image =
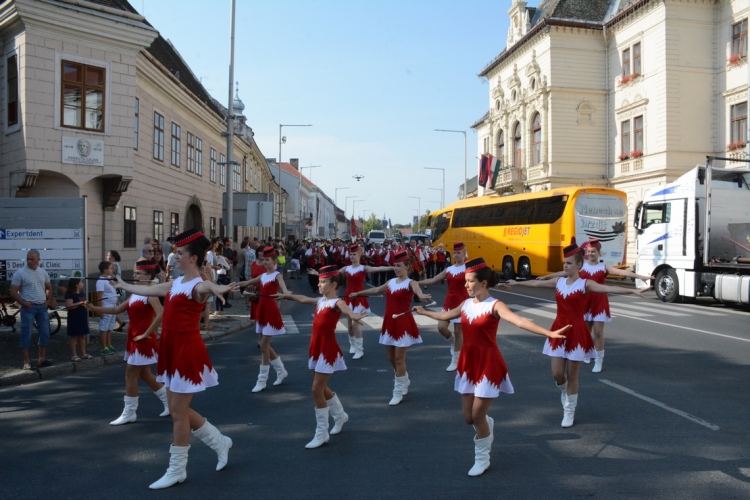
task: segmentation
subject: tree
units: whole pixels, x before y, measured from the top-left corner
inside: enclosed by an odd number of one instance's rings
[[[429,210],[426,210],[425,214],[421,216],[420,221],[420,225],[419,223],[420,230],[423,234],[425,233],[425,229],[428,227],[427,223],[430,212]]]
[[[381,220],[379,220],[373,212],[369,217],[364,223],[364,232],[365,236],[372,230],[383,230]]]

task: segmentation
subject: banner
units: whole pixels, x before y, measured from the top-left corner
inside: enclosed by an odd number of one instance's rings
[[[478,180],[479,184],[482,188],[486,188],[487,182],[488,182],[487,167],[489,160],[488,156],[486,154],[482,154],[480,161],[479,177]]]

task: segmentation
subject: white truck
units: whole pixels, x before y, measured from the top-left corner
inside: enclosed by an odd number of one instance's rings
[[[636,208],[634,225],[638,233],[637,239],[638,253],[635,270],[638,274],[655,276],[654,288],[657,295],[663,302],[673,302],[685,297],[712,297],[721,302],[750,304],[750,168],[730,169],[713,167],[712,161],[719,158],[709,157],[706,165],[699,165],[670,184],[653,189]]]

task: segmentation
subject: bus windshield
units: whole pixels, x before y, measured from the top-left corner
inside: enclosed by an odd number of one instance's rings
[[[432,230],[431,239],[434,241],[440,238],[445,232],[449,228],[452,212],[453,211],[448,211],[429,217],[428,224]]]

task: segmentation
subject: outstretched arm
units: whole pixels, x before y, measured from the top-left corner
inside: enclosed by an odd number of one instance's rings
[[[361,324],[361,319],[368,315],[364,312],[360,313],[354,313],[344,300],[337,300],[336,304],[339,310],[353,321]]]
[[[419,281],[419,285],[424,287],[438,283],[444,280],[446,276],[446,271],[444,270],[432,278]]]
[[[393,271],[394,268],[391,266],[380,266],[376,267],[370,266],[365,266],[365,272],[369,273]]]
[[[564,333],[571,328],[571,324],[553,332],[538,325],[532,321],[524,317],[518,315],[512,311],[501,301],[496,301],[493,310],[495,314],[503,320],[511,323],[534,334],[541,335],[551,338],[565,338]]]
[[[127,292],[145,296],[149,296],[164,297],[171,289],[172,285],[171,281],[150,286],[145,286],[126,283],[116,277],[112,277],[111,279],[113,287],[117,289],[122,289]]]
[[[508,289],[513,286],[520,286],[536,288],[556,288],[556,281],[546,280],[536,281],[538,280],[528,281],[524,281],[520,282],[513,280],[508,280],[506,283],[500,284],[496,286],[497,288]]]
[[[163,312],[163,308],[158,298],[154,297],[149,297],[148,302],[154,310],[155,314],[153,321],[144,333],[140,335],[133,338],[134,341],[139,341],[144,339],[148,337],[151,333],[155,332],[157,328],[161,325]]]
[[[633,294],[640,296],[652,288],[648,287],[639,289],[634,289],[615,286],[602,285],[590,280],[586,280],[586,288],[587,292],[603,293],[624,295]]]
[[[260,282],[261,278],[261,276],[257,276],[257,277],[249,279],[249,280],[237,282],[238,286],[241,287],[246,287],[254,285]]]
[[[95,306],[87,301],[83,303],[87,310],[100,314],[120,314],[126,310],[126,301],[113,307],[105,307]]]
[[[637,279],[644,281],[653,280],[656,278],[653,276],[648,276],[640,275],[625,269],[620,269],[610,266],[606,266],[606,270],[608,274],[619,276],[627,277]]]
[[[560,278],[565,276],[565,273],[562,271],[560,271],[555,273],[543,276],[540,276],[535,279],[539,280],[548,280]]]
[[[282,300],[290,300],[305,304],[313,305],[317,305],[318,299],[316,298],[302,295],[298,295],[287,293],[283,294],[277,294],[273,297]]]
[[[461,314],[463,303],[450,311],[429,311],[425,309],[421,306],[416,306],[412,309],[418,314],[423,315],[439,321],[449,321],[453,319],[459,318]]]
[[[227,285],[219,285],[210,281],[203,281],[198,283],[193,290],[195,300],[198,302],[205,302],[210,294],[214,294],[220,301],[225,302],[223,294],[233,292],[239,290],[239,283],[231,283]]]
[[[382,294],[386,290],[387,284],[377,287],[371,288],[350,294],[350,297],[365,296],[375,295]]]
[[[288,294],[289,292],[284,281],[283,277],[281,273],[279,273],[276,277],[276,281],[278,282],[279,286],[279,287],[284,294]]]
[[[433,300],[430,294],[423,294],[422,290],[419,284],[419,282],[415,281],[411,281],[409,285],[412,291],[417,295],[420,300],[429,301]]]

